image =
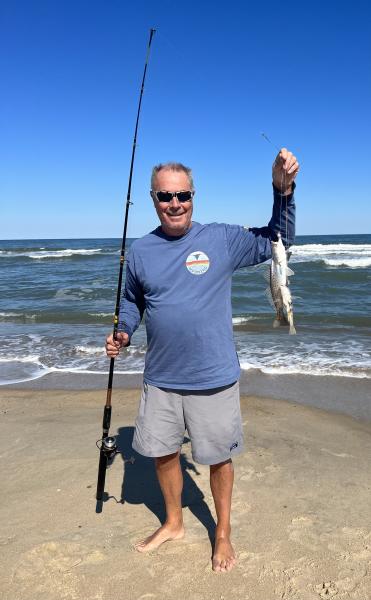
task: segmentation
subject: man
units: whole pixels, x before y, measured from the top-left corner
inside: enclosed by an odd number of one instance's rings
[[[117,356],[121,347],[127,346],[146,309],[147,349],[143,389],[132,447],[141,454],[155,458],[156,471],[166,506],[166,521],[155,533],[136,545],[138,552],[152,551],[166,541],[182,538],[184,534],[181,499],[183,481],[179,458],[185,428],[191,440],[193,460],[210,466],[210,482],[217,518],[212,565],[213,571],[230,572],[236,561],[231,539],[230,513],[234,472],[231,458],[242,451],[243,444],[238,383],[240,368],[234,345],[231,308],[231,277],[236,269],[265,261],[271,257],[271,239],[277,240],[276,232],[280,231],[286,247],[293,243],[295,225],[294,182],[299,166],[295,156],[284,148],[276,156],[272,171],[274,195],[273,214],[267,227],[247,229],[241,226],[213,223],[205,226],[192,221],[194,189],[191,170],[177,162],[156,166],[152,172],[151,194],[161,225],[154,231],[133,243],[128,257],[125,288],[121,305],[117,341],[111,335],[106,338],[106,352],[109,357]]]

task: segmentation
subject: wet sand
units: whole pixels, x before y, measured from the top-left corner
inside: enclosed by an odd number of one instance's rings
[[[106,491],[109,497],[101,514],[95,514],[95,490],[99,453],[94,444],[100,434],[105,391],[32,390],[7,388],[0,391],[2,478],[0,591],[2,600],[83,600],[87,599],[164,600],[316,600],[334,597],[338,600],[369,600],[371,596],[371,423],[301,404],[299,390],[297,402],[245,396],[241,398],[246,451],[235,459],[235,483],[232,521],[233,539],[239,563],[231,573],[214,573],[211,569],[211,542],[215,516],[208,482],[209,468],[193,463],[187,437],[183,447],[182,460],[185,481],[183,498],[186,535],[183,540],[167,543],[154,553],[143,556],[132,549],[133,544],[157,528],[164,515],[161,494],[156,481],[152,460],[140,457],[130,448],[139,394],[137,390],[114,391],[111,434],[117,433],[120,451],[107,474]]]
[[[240,389],[242,394],[267,398],[288,400],[298,403],[352,416],[360,420],[371,422],[371,379],[367,378],[349,377],[330,375],[315,376],[311,374],[295,373],[281,374],[265,373],[258,369],[241,370]],[[5,385],[1,389],[51,390],[103,390],[107,389],[108,373],[52,372],[33,380]],[[141,388],[143,378],[141,373],[132,374],[115,372],[114,387],[121,389],[134,389]]]

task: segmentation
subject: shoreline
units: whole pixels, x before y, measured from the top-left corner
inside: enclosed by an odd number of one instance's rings
[[[272,374],[264,373],[258,369],[252,369],[247,371],[241,370],[240,387],[241,395],[270,398],[274,400],[284,400],[296,403],[350,416],[362,421],[371,422],[371,379],[330,375],[284,374]],[[92,390],[103,390],[107,389],[108,374],[82,373],[49,373],[42,377],[24,382],[0,385],[0,390],[67,390],[75,391]],[[142,385],[142,373],[133,374],[114,374],[113,391],[139,389]]]

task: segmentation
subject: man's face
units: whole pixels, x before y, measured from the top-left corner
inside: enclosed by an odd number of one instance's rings
[[[153,199],[157,214],[160,220],[162,229],[165,234],[171,236],[182,236],[191,226],[191,221],[193,209],[193,204],[192,200],[180,203],[177,197],[174,196],[170,202],[158,202],[155,198]],[[157,173],[154,185],[154,191],[165,191],[174,192],[191,190],[191,186],[187,174],[182,171],[175,171],[167,169],[163,169]]]

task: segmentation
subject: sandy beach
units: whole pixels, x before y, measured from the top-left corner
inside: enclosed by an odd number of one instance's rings
[[[231,573],[212,573],[210,558],[214,519],[213,505],[208,482],[208,468],[193,463],[187,438],[183,447],[185,539],[167,543],[154,553],[142,555],[132,549],[133,543],[151,533],[163,518],[163,507],[151,460],[136,455],[130,448],[139,393],[135,390],[114,390],[111,433],[117,433],[120,451],[107,474],[106,491],[109,496],[101,514],[95,514],[95,493],[98,457],[95,441],[100,436],[102,411],[105,395],[103,391],[17,390],[6,388],[0,394],[2,423],[1,450],[3,469],[2,483],[1,540],[2,552],[0,587],[2,600],[148,599],[237,600],[316,600],[334,597],[338,600],[368,600],[371,596],[371,470],[371,423],[291,402],[246,396],[241,399],[245,436],[246,452],[235,459],[235,485],[232,516],[233,538],[239,562]]]

